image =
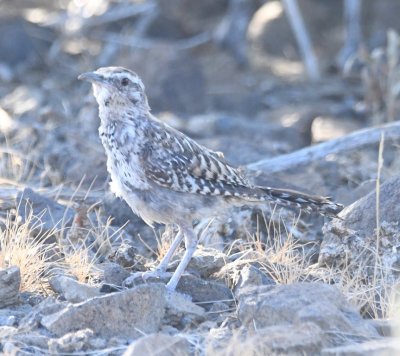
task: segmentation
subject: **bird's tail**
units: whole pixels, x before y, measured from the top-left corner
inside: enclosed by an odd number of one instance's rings
[[[279,189],[267,187],[258,187],[264,194],[261,196],[262,200],[270,200],[275,203],[282,206],[298,208],[310,212],[316,212],[322,215],[331,217],[335,216],[343,209],[343,205],[333,202],[330,197],[315,196],[288,189]]]

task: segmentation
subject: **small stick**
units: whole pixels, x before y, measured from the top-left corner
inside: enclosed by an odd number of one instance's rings
[[[317,81],[320,79],[320,75],[318,63],[317,58],[314,52],[310,38],[310,37],[306,28],[298,6],[297,0],[282,0],[283,5],[286,12],[295,37],[301,53],[308,77],[313,81]]]

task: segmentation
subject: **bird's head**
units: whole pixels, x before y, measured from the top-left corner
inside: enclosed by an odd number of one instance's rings
[[[96,71],[84,73],[78,76],[78,79],[88,81],[92,83],[94,95],[99,105],[107,107],[111,105],[117,106],[124,105],[134,106],[145,110],[149,109],[143,83],[137,74],[123,67],[103,67],[96,70]]]

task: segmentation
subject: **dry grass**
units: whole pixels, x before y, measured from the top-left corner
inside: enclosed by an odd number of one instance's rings
[[[266,231],[270,232],[265,246],[265,260],[260,262],[262,267],[261,270],[265,270],[268,275],[279,284],[289,284],[305,280],[307,276],[307,268],[310,263],[304,249],[305,246],[299,243],[294,236],[294,231],[296,231],[300,216],[299,216],[290,223],[288,228],[286,223],[280,218],[276,224],[272,218],[268,223]],[[264,216],[264,223],[267,223]]]
[[[30,161],[25,157],[20,154],[9,149],[5,149],[0,147],[0,179],[2,184],[7,184],[11,183],[16,184],[24,182],[30,181],[35,174],[36,173],[37,167],[35,163]]]
[[[27,146],[24,152],[15,149],[16,143],[9,140],[8,137],[2,135],[2,132],[0,128],[0,137],[4,140],[4,144],[0,146],[0,184],[19,186],[21,184],[25,184],[28,182],[33,182],[38,176],[38,172],[40,171],[38,162],[31,159],[29,153],[33,151],[30,147],[33,143],[26,142]]]
[[[43,240],[32,238],[32,231],[40,227],[37,219],[30,214],[26,222],[20,223],[14,217],[8,214],[5,224],[5,229],[0,231],[0,267],[5,268],[11,266],[19,266],[21,273],[21,291],[26,291],[44,293],[50,291],[45,278],[46,271],[48,271],[52,263],[50,259],[51,257],[50,251],[54,248],[54,244],[46,244]],[[50,237],[56,234],[55,230],[46,236]]]
[[[149,254],[156,257],[156,264],[158,264],[168,252],[178,232],[178,230],[173,226],[167,226],[162,234],[158,234],[156,230],[153,230],[155,236],[156,244],[156,248],[154,248],[144,239],[138,234],[138,238]],[[175,252],[173,256],[179,254],[180,249],[183,245],[182,242]],[[155,262],[151,262],[149,265],[153,264]],[[143,259],[146,260],[146,258]]]
[[[109,222],[101,227],[97,225],[93,227],[93,230],[87,231],[86,235],[79,245],[70,244],[68,249],[64,244],[59,243],[66,227],[61,227],[45,234],[46,238],[32,238],[40,231],[41,221],[41,216],[34,216],[30,214],[24,224],[10,214],[6,218],[4,230],[0,230],[0,267],[5,268],[14,265],[19,267],[21,271],[21,290],[42,293],[50,293],[47,280],[50,275],[50,271],[63,270],[68,274],[76,277],[78,281],[91,284],[98,282],[101,272],[96,266],[105,251],[109,251],[109,238],[114,234],[109,234]],[[93,242],[86,245],[89,236],[94,237]],[[58,241],[53,243],[45,243],[52,239]]]
[[[304,250],[304,245],[299,243],[295,237],[299,221],[299,217],[295,218],[288,226],[281,216],[273,217],[268,220],[263,216],[255,234],[248,233],[248,237],[247,241],[241,240],[234,241],[228,250],[228,255],[232,254],[233,251],[240,256],[235,261],[228,264],[221,271],[220,276],[227,278],[230,283],[234,283],[237,278],[236,274],[240,271],[242,266],[250,264],[259,266],[259,269],[272,279],[278,284],[288,284],[303,281],[307,278],[308,273],[307,269],[310,264],[309,259]],[[264,224],[265,228],[261,229],[260,224]],[[266,237],[262,231],[267,231]],[[273,215],[277,214],[274,210]]]
[[[399,306],[400,297],[399,283],[393,279],[393,269],[386,266],[376,252],[374,248],[366,252],[375,258],[368,258],[362,256],[358,259],[348,263],[339,267],[321,268],[317,267],[313,268],[313,273],[318,276],[319,280],[325,283],[333,284],[338,287],[350,302],[360,309],[362,315],[368,318],[380,319],[381,318],[391,318],[395,317],[398,321],[400,315],[395,313]],[[371,271],[376,271],[370,275]]]
[[[83,216],[79,216],[79,226],[76,217],[74,222],[66,237],[62,236],[58,238],[60,248],[63,252],[63,259],[62,264],[68,274],[73,275],[79,282],[93,284],[98,283],[102,272],[96,266],[102,258],[106,258],[112,250],[111,241],[115,240],[120,242],[122,227],[114,231],[111,228],[112,219],[109,219],[103,224],[100,210],[95,210],[95,219],[90,219],[88,213],[96,206],[94,205],[84,210]]]
[[[90,247],[81,247],[68,252],[64,256],[62,265],[65,269],[67,273],[75,277],[79,282],[83,283],[87,283],[93,285],[97,283],[102,272],[96,267],[98,261],[98,257],[90,253]]]
[[[50,269],[53,263],[55,243],[45,243],[45,239],[35,238],[31,237],[42,231],[42,224],[41,219],[44,213],[43,211],[41,216],[33,216],[31,209],[27,206],[25,210],[29,212],[24,222],[14,213],[9,212],[4,216],[4,226],[0,231],[0,268],[6,268],[10,266],[19,266],[21,274],[21,291],[38,292],[36,293],[46,294],[50,292],[46,274]],[[37,169],[37,165],[25,157],[20,153],[10,148],[11,146],[6,137],[5,140],[6,145],[0,147],[0,185],[5,185],[20,188],[24,184],[32,180],[36,173]],[[45,234],[47,238],[55,238],[59,231],[56,229]]]
[[[378,244],[370,246],[354,260],[337,267],[322,267],[317,264],[312,264],[303,243],[299,243],[295,236],[300,219],[295,219],[289,224],[285,224],[280,217],[268,221],[264,219],[263,223],[267,229],[260,229],[254,234],[250,234],[247,241],[235,241],[228,253],[239,250],[239,258],[228,264],[221,270],[220,277],[225,277],[232,286],[237,279],[237,275],[244,265],[252,264],[258,266],[261,271],[271,278],[278,284],[290,284],[309,280],[318,281],[329,284],[333,284],[338,287],[352,304],[359,308],[364,316],[370,318],[399,318],[398,308],[400,301],[400,285],[393,277],[393,270],[385,264],[380,257]],[[261,230],[270,232],[265,239]]]
[[[4,268],[13,265],[19,266],[21,273],[21,290],[40,293],[51,293],[47,280],[53,272],[63,270],[68,274],[75,276],[79,281],[92,284],[99,280],[100,271],[95,267],[101,257],[107,256],[111,249],[110,240],[118,239],[121,229],[114,231],[110,230],[111,221],[110,219],[103,223],[100,214],[97,210],[93,221],[88,220],[88,227],[78,228],[81,240],[76,244],[65,238],[67,234],[66,221],[66,215],[53,230],[45,233],[42,230],[44,211],[38,216],[33,215],[31,208],[27,205],[25,209],[27,217],[25,222],[21,222],[21,218],[9,213],[5,219],[4,227],[0,232],[0,267]],[[14,174],[19,172],[15,165],[18,160],[13,159],[9,163],[14,169],[9,175],[9,184],[16,185],[19,176]],[[37,239],[31,236],[41,235]],[[47,241],[56,241],[51,244]],[[66,241],[69,248],[66,248]],[[70,205],[73,203],[71,198]]]

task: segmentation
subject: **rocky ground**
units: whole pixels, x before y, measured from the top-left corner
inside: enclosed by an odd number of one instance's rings
[[[300,2],[321,63],[322,79],[314,83],[306,80],[298,51],[279,2],[250,2],[253,7],[244,47],[226,47],[221,42],[222,24],[229,20],[228,1],[176,1],[108,2],[93,7],[89,1],[55,3],[51,1],[0,3],[0,289],[0,352],[6,355],[77,354],[116,355],[263,355],[267,354],[386,355],[400,354],[399,275],[400,123],[388,119],[397,117],[398,59],[396,50],[385,44],[386,28],[399,26],[395,13],[400,6],[394,1],[366,2],[364,14],[367,49],[355,62],[347,76],[343,76],[334,59],[341,47],[341,10],[336,1],[323,5],[315,0]],[[145,83],[151,107],[158,117],[214,150],[223,151],[227,160],[248,170],[255,183],[331,196],[346,206],[337,218],[329,219],[270,206],[261,211],[245,208],[234,210],[229,218],[200,222],[195,226],[202,243],[174,293],[166,293],[164,280],[148,280],[140,284],[127,283],[130,273],[152,269],[166,252],[175,232],[172,227],[151,229],[130,211],[126,204],[109,193],[105,157],[97,133],[97,109],[87,84],[77,81],[77,74],[104,65],[122,65],[138,71]],[[172,272],[183,254],[181,248],[168,268]],[[377,55],[373,48],[384,48],[386,55]]]

